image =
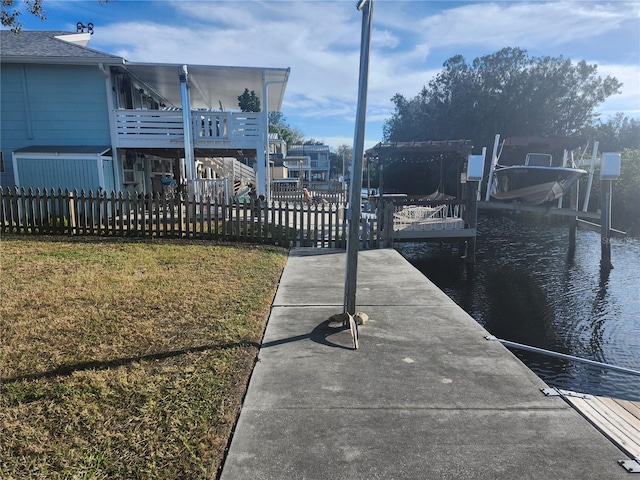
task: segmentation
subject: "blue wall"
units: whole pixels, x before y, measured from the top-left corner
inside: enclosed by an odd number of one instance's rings
[[[0,172],[0,182],[3,187],[14,187],[12,159],[11,153],[17,149],[29,146],[44,145],[110,145],[109,113],[107,105],[105,79],[97,66],[67,65],[47,65],[3,63],[0,72],[0,83],[2,87],[2,94],[0,98],[0,135],[4,164],[4,172]],[[65,183],[75,178],[72,174],[69,179],[55,177],[62,183],[54,188],[70,188]],[[21,175],[27,173],[21,169]],[[79,165],[70,165],[74,168]]]

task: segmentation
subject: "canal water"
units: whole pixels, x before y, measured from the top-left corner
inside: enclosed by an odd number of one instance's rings
[[[545,221],[508,215],[480,215],[477,242],[477,264],[470,276],[459,256],[457,246],[426,243],[399,244],[397,248],[409,261],[492,334],[498,338],[640,371],[640,240],[636,238],[613,239],[611,249],[614,268],[608,272],[600,272],[600,234],[578,229],[575,253],[569,252],[569,230],[567,226],[551,226]],[[575,391],[636,401],[640,400],[640,377],[539,354],[513,349],[514,353],[549,385]]]

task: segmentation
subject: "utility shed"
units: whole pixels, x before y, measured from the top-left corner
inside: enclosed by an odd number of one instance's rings
[[[445,140],[441,141],[381,142],[364,153],[371,170],[377,170],[380,194],[406,194],[407,198],[411,200],[447,198],[455,198],[462,199],[463,191],[463,185],[461,181],[461,174],[466,171],[467,160],[472,151],[471,140]]]
[[[114,176],[111,147],[107,146],[80,146],[31,146],[15,150],[12,155],[14,179],[16,187],[27,189],[56,189],[63,185],[71,191],[76,190],[96,193],[102,190],[112,191],[114,187]]]

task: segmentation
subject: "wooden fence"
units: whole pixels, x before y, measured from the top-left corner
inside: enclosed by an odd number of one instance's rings
[[[295,183],[272,182],[271,187],[271,198],[276,201],[293,202],[304,202],[304,196],[302,187]],[[347,202],[348,194],[348,190],[341,188],[326,185],[324,189],[317,186],[309,185],[308,182],[303,182],[302,186],[308,189],[310,194],[314,197],[319,197],[330,203],[343,203]]]
[[[202,197],[198,201],[178,196],[147,196],[82,192],[12,189],[0,190],[0,232],[5,233],[49,235],[192,238],[272,244],[288,247],[346,248],[347,223],[345,217],[347,205],[338,203],[313,205],[296,202],[267,202],[228,203]],[[392,225],[393,208],[390,204],[381,215],[364,215],[361,220],[360,247],[366,249],[390,246],[392,241],[392,228],[383,229],[383,225]]]

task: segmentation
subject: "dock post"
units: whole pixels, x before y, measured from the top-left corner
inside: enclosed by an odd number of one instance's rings
[[[611,261],[611,214],[612,192],[612,181],[620,177],[621,171],[621,154],[618,152],[602,152],[600,174],[601,184],[602,205],[601,224],[601,270],[609,270],[613,268]]]
[[[467,165],[467,171],[465,175],[467,199],[466,199],[468,228],[475,230],[473,236],[468,239],[467,249],[465,262],[467,265],[467,271],[472,270],[472,266],[475,265],[476,259],[475,255],[478,217],[478,204],[480,193],[479,189],[480,181],[482,181],[486,154],[486,147],[483,147],[481,155],[469,155]],[[497,135],[494,147],[494,154],[499,138]]]
[[[612,185],[612,180],[601,180],[601,190],[603,197],[603,204],[601,222],[601,270],[608,270],[613,268],[611,260],[611,207]]]
[[[478,216],[478,189],[479,183],[474,181],[467,183],[468,193],[468,218],[469,228],[477,230]],[[476,257],[475,253],[476,247],[476,237],[477,233],[474,233],[474,235],[468,239],[468,245],[466,255],[465,263],[469,265],[475,265],[476,261]]]

